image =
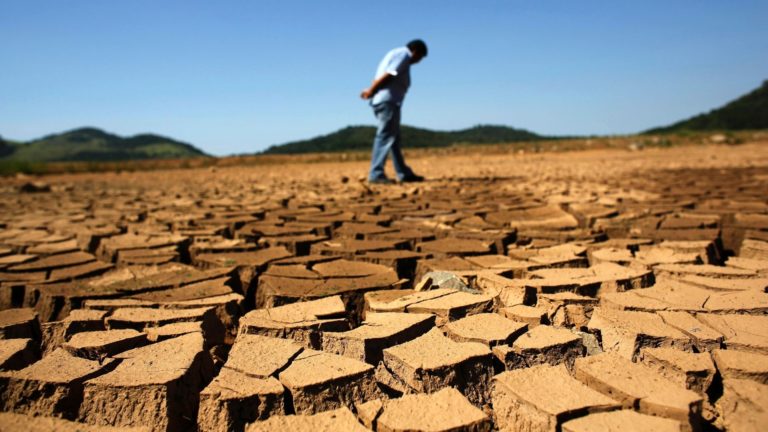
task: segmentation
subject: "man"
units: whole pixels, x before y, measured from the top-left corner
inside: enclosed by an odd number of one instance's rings
[[[402,182],[417,182],[425,180],[422,176],[417,175],[407,166],[402,155],[400,129],[401,107],[406,93],[410,85],[410,66],[417,63],[423,58],[427,56],[427,45],[421,40],[417,39],[408,43],[406,47],[396,48],[388,52],[378,66],[375,79],[369,88],[365,89],[361,94],[362,99],[369,100],[378,121],[378,126],[373,144],[370,172],[368,178],[369,183],[394,183],[383,173],[388,153],[391,153],[394,166],[398,180]]]

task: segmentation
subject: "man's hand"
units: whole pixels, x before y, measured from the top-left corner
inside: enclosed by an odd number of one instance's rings
[[[374,80],[370,87],[366,89],[361,92],[360,97],[365,100],[369,99],[388,81],[393,77],[389,73],[385,73],[380,77]]]

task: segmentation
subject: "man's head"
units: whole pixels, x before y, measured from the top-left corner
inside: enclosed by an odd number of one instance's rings
[[[423,58],[427,56],[428,52],[427,46],[424,41],[419,39],[415,39],[409,42],[408,42],[407,46],[410,51],[412,55],[411,63],[414,64],[419,62]]]

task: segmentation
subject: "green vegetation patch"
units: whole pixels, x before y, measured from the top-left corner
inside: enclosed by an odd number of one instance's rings
[[[644,133],[651,134],[690,131],[724,131],[768,129],[768,79],[760,87],[728,103],[724,106],[673,124],[668,126],[651,129]]]
[[[528,131],[504,126],[480,125],[472,128],[455,131],[437,131],[407,126],[401,128],[402,139],[408,148],[432,148],[447,147],[458,144],[495,144],[541,140],[547,138]],[[293,154],[327,152],[338,152],[370,150],[376,129],[368,126],[350,126],[330,134],[306,140],[297,141],[270,147],[261,154]]]
[[[152,134],[143,134],[125,138],[94,128],[81,128],[58,134],[53,134],[25,143],[10,143],[6,141],[0,142],[0,162],[19,163],[60,162],[73,162],[77,161],[94,162],[158,159],[173,159],[208,156],[194,146],[169,138]]]

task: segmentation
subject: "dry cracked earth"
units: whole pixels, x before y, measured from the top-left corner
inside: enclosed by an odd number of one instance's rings
[[[40,179],[4,179],[0,190],[0,430],[303,431],[631,431],[766,430],[768,410],[768,143],[754,143],[734,147],[708,146],[639,151],[589,151],[563,154],[432,156],[412,161],[415,168],[431,180],[418,184],[368,187],[358,180],[365,163],[315,164],[59,176]]]

